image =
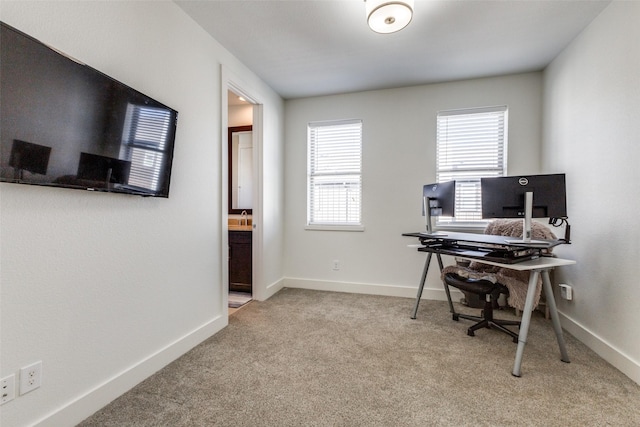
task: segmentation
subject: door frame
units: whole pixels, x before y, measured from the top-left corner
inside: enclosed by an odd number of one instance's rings
[[[263,106],[255,90],[249,85],[244,83],[242,79],[223,65],[221,65],[221,97],[220,164],[221,198],[220,203],[222,212],[220,229],[221,237],[221,290],[222,312],[228,316],[228,283],[229,277],[228,258],[229,254],[228,237],[228,200],[230,196],[228,192],[228,128],[229,124],[228,109],[228,90],[244,97],[253,107],[253,180],[254,188],[252,200],[252,293],[253,299],[262,300],[266,299],[266,291],[263,278],[262,251],[263,233],[262,229],[263,221],[263,175]]]

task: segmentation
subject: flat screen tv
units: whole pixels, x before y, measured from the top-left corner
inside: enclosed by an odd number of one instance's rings
[[[168,198],[177,121],[177,111],[86,65],[74,60],[4,23],[0,23],[0,182],[40,185]]]

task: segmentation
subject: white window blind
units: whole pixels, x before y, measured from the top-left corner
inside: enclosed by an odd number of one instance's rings
[[[361,190],[362,120],[348,120],[350,121],[318,122],[308,124],[308,225],[361,226]]]
[[[451,225],[470,226],[482,224],[480,177],[497,177],[506,175],[508,111],[506,106],[481,108],[445,111],[439,112],[437,116],[437,182],[456,180],[456,193],[455,218],[438,218],[438,225]]]
[[[171,113],[165,109],[156,108],[129,104],[127,111],[127,117],[125,125],[125,135],[123,147],[126,156],[131,162],[131,167],[128,184],[135,186],[157,191],[160,183],[159,178],[164,167],[166,143],[170,125]]]

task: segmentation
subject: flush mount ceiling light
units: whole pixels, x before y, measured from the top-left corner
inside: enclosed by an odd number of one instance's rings
[[[400,30],[407,26],[412,19],[413,12],[414,0],[365,0],[366,6],[367,21],[370,28],[377,33],[392,33]]]

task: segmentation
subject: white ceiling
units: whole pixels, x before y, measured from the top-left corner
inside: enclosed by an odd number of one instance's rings
[[[408,27],[394,34],[376,34],[367,27],[364,0],[173,0],[193,19],[285,99],[415,85],[541,70],[609,4],[610,0],[415,0],[414,17]]]

